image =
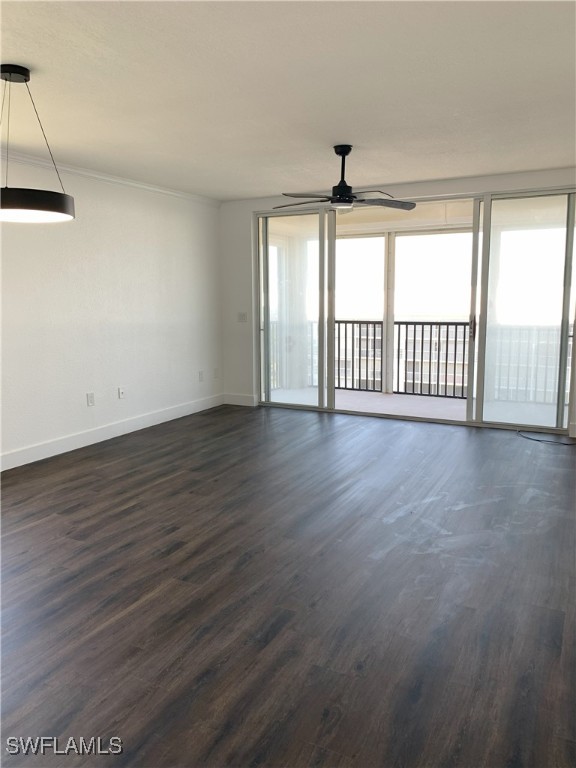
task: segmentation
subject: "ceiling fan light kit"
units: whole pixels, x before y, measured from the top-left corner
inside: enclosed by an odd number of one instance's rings
[[[30,70],[20,65],[10,64],[1,64],[0,78],[5,81],[2,98],[1,119],[3,123],[4,109],[7,97],[6,161],[5,182],[0,194],[0,221],[16,223],[54,223],[72,220],[75,216],[74,199],[65,192],[63,185],[28,85],[30,78]],[[49,152],[62,192],[56,191],[8,186],[10,139],[10,123],[11,89],[12,83],[25,84]]]
[[[285,208],[301,205],[308,205],[316,203],[329,203],[332,208],[349,210],[356,205],[365,206],[378,206],[387,207],[409,211],[415,208],[416,204],[412,202],[397,200],[387,193],[380,190],[363,190],[354,194],[352,187],[345,181],[345,162],[352,149],[352,145],[346,144],[340,144],[333,147],[337,156],[341,157],[341,178],[337,185],[333,186],[331,195],[324,195],[289,193],[282,193],[286,196],[297,198],[308,198],[303,202],[287,204],[273,207],[274,209]],[[378,193],[384,195],[388,195],[388,199],[376,198],[360,198],[359,194]]]

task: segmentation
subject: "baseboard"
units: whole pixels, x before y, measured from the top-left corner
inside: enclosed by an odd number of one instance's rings
[[[223,400],[223,404],[234,405],[239,405],[244,406],[253,407],[257,406],[258,402],[257,397],[253,395],[231,394],[225,394],[222,396]]]
[[[215,395],[168,408],[144,414],[52,440],[3,453],[1,457],[2,470],[7,470],[100,442],[115,437],[179,418],[222,405],[228,402],[223,395]]]

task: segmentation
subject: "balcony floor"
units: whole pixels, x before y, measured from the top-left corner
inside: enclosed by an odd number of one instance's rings
[[[391,394],[384,394],[377,392],[356,391],[350,390],[336,390],[335,399],[336,409],[361,413],[370,413],[397,416],[407,416],[423,418],[430,420],[443,420],[466,421],[466,401],[461,399],[411,395]],[[287,390],[278,389],[272,392],[272,401],[281,404],[317,405],[317,391],[315,387]]]
[[[335,410],[405,417],[415,417],[432,421],[466,421],[466,401],[462,399],[427,396],[409,395],[347,390],[335,390]],[[554,427],[556,418],[556,406],[533,403],[502,403],[490,403],[487,422],[525,426]],[[315,407],[318,401],[317,387],[298,389],[277,389],[272,392],[272,403],[289,404]],[[568,422],[568,410],[566,406],[564,421],[565,428]]]
[[[466,421],[466,401],[462,399],[427,396],[394,394],[384,394],[377,392],[367,392],[347,390],[336,390],[335,403],[337,409],[365,413],[374,413],[390,415],[419,417],[434,420],[445,420]]]

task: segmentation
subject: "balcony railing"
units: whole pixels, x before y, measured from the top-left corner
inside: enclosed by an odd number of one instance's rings
[[[395,321],[394,326],[392,393],[463,399],[467,398],[468,376],[469,328],[468,322],[450,322]],[[493,359],[488,356],[486,363],[486,392],[493,399],[545,403],[554,401],[558,383],[559,332],[548,328],[501,326],[492,330]],[[379,392],[386,391],[383,357],[383,321],[335,320],[335,385],[337,389]],[[318,385],[318,322],[309,322],[293,327],[290,334],[280,334],[277,322],[270,322],[270,384],[273,389]],[[569,374],[573,342],[573,328],[569,334],[567,392],[570,384]]]
[[[382,375],[382,353],[383,347],[382,338],[383,322],[379,321],[335,320],[335,388],[340,389],[381,392],[383,388]]]
[[[397,393],[466,399],[467,395],[468,349],[469,322],[435,322],[399,321],[394,323],[394,363],[393,392]]]
[[[447,397],[465,399],[467,390],[468,322],[439,322],[395,321],[394,326],[394,356],[393,393]],[[337,389],[381,392],[383,388],[382,370],[383,338],[383,325],[382,321],[336,320],[335,329],[335,381]]]

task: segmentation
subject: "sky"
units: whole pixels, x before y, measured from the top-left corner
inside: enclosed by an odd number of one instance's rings
[[[467,321],[470,313],[470,284],[472,235],[468,233],[444,233],[433,235],[397,235],[396,240],[394,316],[396,320],[436,320]],[[384,237],[338,239],[336,255],[336,319],[382,319],[384,310]]]
[[[488,310],[488,324],[558,326],[561,319],[565,230],[558,228],[530,228],[493,233],[490,273],[490,296]],[[395,267],[394,320],[435,321],[469,321],[470,310],[472,233],[464,232],[446,232],[434,234],[397,235],[395,241]],[[358,238],[338,238],[336,250],[336,320],[382,320],[384,316],[385,284],[384,259],[385,240],[382,235]],[[299,295],[304,289],[306,300],[306,313],[310,321],[318,318],[318,241],[307,240],[307,268],[300,274],[294,289]],[[278,293],[277,249],[273,245],[270,249],[270,298],[271,320],[277,319]]]

